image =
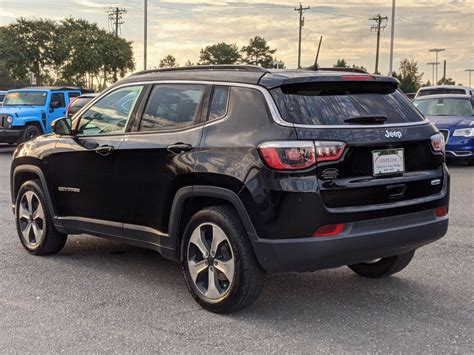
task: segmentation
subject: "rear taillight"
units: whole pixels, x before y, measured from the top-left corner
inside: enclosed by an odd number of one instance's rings
[[[333,224],[329,225],[326,225],[319,228],[318,229],[313,235],[315,237],[322,237],[333,236],[337,235],[343,231],[345,225],[343,224]]]
[[[440,133],[434,134],[436,135],[431,136],[431,143],[432,147],[435,152],[443,152],[444,154],[445,148],[445,141],[444,136]]]
[[[345,149],[346,144],[342,142],[332,141],[315,141],[316,151],[316,159],[319,163],[319,161],[332,161],[339,160],[343,154]]]
[[[309,141],[292,141],[290,142],[269,142],[261,144],[258,148],[263,159],[270,168],[278,170],[295,170],[308,168],[312,166],[316,163],[314,143]]]
[[[314,165],[318,162],[339,160],[343,154],[346,146],[344,142],[326,141],[277,141],[273,142],[267,142],[260,145],[258,149],[262,158],[269,168],[280,170],[299,170],[308,168]]]

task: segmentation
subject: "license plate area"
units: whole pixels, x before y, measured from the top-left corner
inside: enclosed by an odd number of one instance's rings
[[[405,170],[404,153],[404,148],[395,148],[397,149],[392,149],[376,150],[372,151],[373,172],[373,176],[398,175],[403,174]]]

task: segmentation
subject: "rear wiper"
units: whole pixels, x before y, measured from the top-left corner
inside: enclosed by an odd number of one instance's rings
[[[351,124],[379,124],[384,123],[389,119],[385,116],[381,115],[367,115],[365,116],[352,117],[350,118],[344,119],[344,122]]]

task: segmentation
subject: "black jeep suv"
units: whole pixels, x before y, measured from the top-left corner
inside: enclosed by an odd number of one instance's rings
[[[17,230],[23,246],[32,254],[41,255],[59,252],[64,245],[68,234],[86,233],[156,250],[164,257],[181,263],[185,281],[192,296],[203,308],[220,313],[238,310],[254,302],[262,289],[265,271],[310,271],[347,265],[357,274],[368,277],[382,277],[398,272],[408,265],[416,249],[443,236],[448,226],[449,175],[445,165],[443,136],[418,112],[398,89],[394,78],[357,73],[305,70],[272,71],[250,66],[213,66],[140,72],[115,84],[80,110],[71,120],[64,118],[53,122],[54,133],[20,145],[15,152],[11,170],[11,190]]]

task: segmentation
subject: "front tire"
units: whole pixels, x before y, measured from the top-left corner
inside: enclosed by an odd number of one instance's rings
[[[414,255],[415,251],[412,251],[401,255],[383,258],[374,262],[366,262],[350,265],[347,266],[356,273],[361,276],[371,278],[380,278],[389,276],[398,272],[402,270],[408,266]]]
[[[33,124],[28,124],[23,131],[22,135],[20,139],[20,142],[25,142],[33,139],[41,135],[42,133],[41,129],[35,125]]]
[[[190,220],[185,230],[184,235],[182,253],[182,272],[189,291],[198,304],[210,311],[216,313],[231,313],[246,307],[255,302],[261,292],[264,282],[264,272],[258,264],[243,226],[233,209],[225,206],[217,206],[204,209],[196,213]]]
[[[15,219],[18,235],[22,244],[26,250],[35,255],[45,255],[59,252],[64,246],[67,240],[67,235],[59,233],[55,228],[47,205],[45,196],[38,180],[31,180],[24,183],[20,188],[17,195],[15,211]]]

